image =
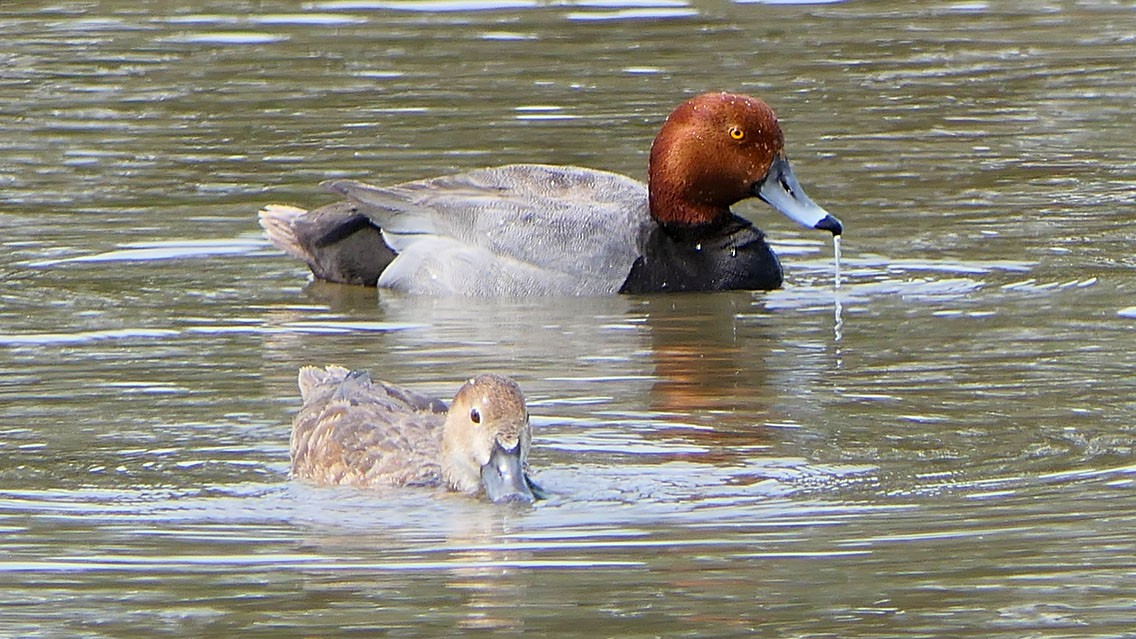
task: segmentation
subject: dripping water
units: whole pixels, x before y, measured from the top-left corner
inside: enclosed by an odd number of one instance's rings
[[[833,235],[834,255],[834,289],[839,290],[841,283],[841,266],[840,262],[841,254],[841,235]]]
[[[840,262],[841,252],[841,235],[833,235],[834,255],[834,338],[838,343],[842,338],[842,306],[840,297],[841,277],[841,266]]]

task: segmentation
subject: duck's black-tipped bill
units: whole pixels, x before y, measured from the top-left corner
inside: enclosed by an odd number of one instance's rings
[[[842,223],[836,218],[830,214],[815,225],[814,229],[829,231],[834,235],[841,235],[843,230]]]
[[[536,499],[530,486],[530,481],[525,474],[521,457],[521,446],[519,441],[511,450],[506,450],[499,442],[495,442],[489,461],[481,469],[481,480],[487,496],[492,502],[512,502],[531,503]]]

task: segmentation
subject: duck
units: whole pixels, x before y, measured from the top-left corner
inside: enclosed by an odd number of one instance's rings
[[[546,495],[529,476],[527,461],[531,446],[531,426],[525,399],[516,381],[491,372],[474,376],[461,386],[448,407],[442,400],[382,381],[373,380],[369,372],[331,365],[323,367],[305,366],[299,370],[298,382],[303,404],[293,421],[290,443],[291,477],[320,485],[343,485],[376,489],[403,487],[441,487],[469,495],[483,495],[492,502],[531,502]]]
[[[307,263],[316,279],[381,287],[415,295],[523,296],[534,295],[602,295],[731,290],[771,290],[783,286],[783,268],[762,231],[729,207],[754,196],[803,226],[840,235],[844,225],[804,193],[786,156],[784,137],[774,110],[760,98],[725,92],[699,94],[677,106],[662,125],[649,151],[647,184],[617,173],[575,166],[512,164],[381,187],[350,179],[329,179],[320,185],[345,199],[310,211],[289,205],[268,205],[258,213],[259,222],[272,244]]]

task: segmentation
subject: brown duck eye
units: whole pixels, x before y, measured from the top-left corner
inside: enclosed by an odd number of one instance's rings
[[[744,130],[736,126],[731,126],[728,131],[729,135],[733,140],[740,141],[744,139],[746,135]]]
[[[481,416],[479,411],[475,407],[470,412],[470,419],[473,423],[478,424],[481,422]]]

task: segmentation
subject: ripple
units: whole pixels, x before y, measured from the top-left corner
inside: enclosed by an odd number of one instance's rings
[[[573,21],[599,21],[671,19],[691,17],[699,15],[697,9],[691,8],[644,8],[622,9],[611,11],[579,12],[567,13],[566,18]]]
[[[348,321],[297,321],[283,324],[282,327],[293,332],[330,334],[360,332],[383,332],[402,331],[430,327],[426,324],[402,322],[370,322]]]
[[[283,34],[277,34],[242,31],[230,31],[226,32],[212,32],[190,33],[160,38],[161,42],[188,44],[244,45],[251,45],[275,43],[289,40],[290,36]]]
[[[847,1],[845,0],[731,0],[737,4],[755,4],[778,5],[803,5],[826,4],[835,4]]]
[[[335,0],[330,2],[320,2],[313,4],[314,8],[328,11],[351,10],[384,10],[418,12],[429,12],[434,11],[449,12],[510,10],[536,8],[542,5],[535,0],[402,0],[395,1],[387,0]]]
[[[195,556],[191,555],[151,557],[141,556],[77,556],[34,561],[0,561],[0,573],[43,572],[87,573],[96,572],[157,572],[176,573],[188,570],[195,572],[235,571],[240,572],[251,567],[270,568],[274,571],[286,570],[292,567],[329,573],[348,572],[428,572],[467,569],[583,569],[602,567],[633,567],[645,565],[640,561],[598,560],[594,559],[500,560],[473,561],[469,560],[380,562],[346,561],[339,560],[331,562],[316,556],[276,554],[266,555],[242,555],[226,554],[213,556]],[[495,551],[500,552],[509,548],[497,547]]]
[[[335,14],[307,13],[297,13],[295,14],[272,14],[261,16],[249,16],[249,22],[272,25],[305,25],[336,26],[366,23],[365,19]]]
[[[16,346],[33,345],[67,345],[109,340],[153,339],[175,336],[179,334],[177,330],[159,329],[129,328],[121,329],[52,333],[0,334],[0,345]]]
[[[132,243],[124,244],[122,248],[102,253],[54,260],[47,260],[31,263],[31,267],[47,267],[69,263],[109,262],[124,261],[153,261],[207,257],[219,255],[238,255],[249,254],[269,246],[268,241],[262,238],[234,238],[219,240],[180,240]]]

